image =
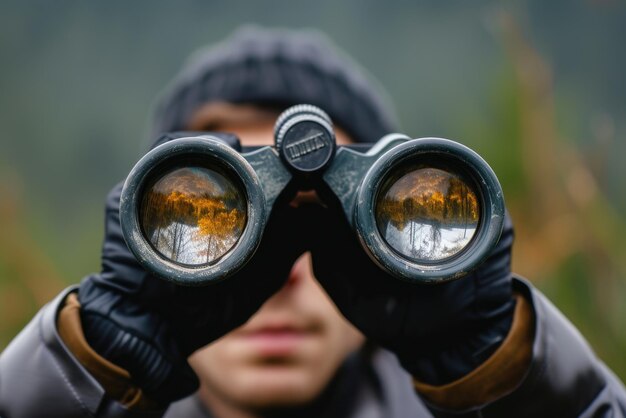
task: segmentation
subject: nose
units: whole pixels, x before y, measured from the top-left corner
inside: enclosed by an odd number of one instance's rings
[[[322,203],[316,191],[312,190],[306,190],[304,191],[298,191],[296,195],[289,204],[291,207],[298,208],[303,204],[310,203]]]
[[[266,305],[276,307],[292,304],[297,295],[302,293],[303,286],[306,286],[307,281],[313,278],[310,261],[310,253],[306,252],[301,255],[294,263],[289,274],[288,278],[281,288],[276,293],[270,297],[266,303]]]
[[[287,280],[283,288],[292,287],[303,281],[306,278],[310,268],[310,252],[305,252],[296,260],[292,267]]]

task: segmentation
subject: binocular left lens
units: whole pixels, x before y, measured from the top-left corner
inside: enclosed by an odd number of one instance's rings
[[[160,255],[180,264],[192,266],[214,263],[224,256],[241,238],[247,219],[246,197],[239,180],[215,167],[190,166],[186,167],[173,168],[151,182],[144,191],[139,208],[141,229],[151,245]]]
[[[226,278],[247,262],[259,244],[266,220],[267,193],[263,192],[258,174],[241,155],[215,136],[201,136],[176,139],[158,146],[145,155],[134,167],[125,182],[120,202],[120,219],[123,233],[129,248],[144,267],[162,277],[180,284],[195,285]]]

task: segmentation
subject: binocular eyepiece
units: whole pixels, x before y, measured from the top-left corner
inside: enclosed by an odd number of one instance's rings
[[[497,243],[501,234],[505,210],[501,187],[493,171],[479,155],[461,144],[442,138],[411,139],[401,134],[388,134],[366,151],[362,144],[337,146],[331,120],[322,110],[310,105],[298,105],[288,109],[279,116],[274,129],[275,145],[235,150],[232,136],[216,133],[185,133],[152,149],[132,169],[124,184],[120,204],[120,218],[123,233],[129,248],[144,268],[165,279],[183,285],[202,285],[228,278],[248,262],[258,247],[269,216],[279,197],[287,190],[310,189],[331,193],[339,204],[338,216],[344,216],[357,235],[366,253],[383,269],[397,278],[411,282],[434,283],[462,277],[483,261]]]

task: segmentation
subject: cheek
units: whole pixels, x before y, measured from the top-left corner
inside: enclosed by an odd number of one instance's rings
[[[232,361],[237,357],[229,348],[227,336],[210,345],[199,350],[192,354],[189,358],[189,363],[196,372],[201,381],[204,377],[209,377],[215,374],[218,378],[222,378],[223,371],[237,365],[237,362]]]

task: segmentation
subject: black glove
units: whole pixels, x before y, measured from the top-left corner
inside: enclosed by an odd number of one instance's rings
[[[280,227],[291,225],[290,220],[296,210],[285,205],[272,213],[259,248],[253,258],[242,270],[223,282],[203,287],[182,287],[151,276],[137,262],[124,241],[119,221],[120,184],[113,189],[107,198],[105,234],[102,257],[102,272],[88,277],[81,283],[78,296],[81,304],[81,320],[86,339],[99,354],[130,372],[131,378],[152,399],[165,404],[189,395],[198,388],[198,380],[187,362],[187,357],[194,351],[210,343],[246,321],[285,281],[295,260],[304,250],[298,244],[293,228]]]
[[[438,385],[450,382],[468,373],[479,365],[495,351],[510,329],[514,305],[510,267],[513,226],[507,213],[502,235],[498,244],[484,263],[472,273],[456,281],[432,285],[407,283],[391,276],[382,270],[367,256],[347,222],[333,210],[317,207],[320,221],[310,233],[316,236],[313,252],[313,263],[316,277],[327,291],[343,315],[368,337],[396,354],[405,369],[418,379],[427,383]]]

